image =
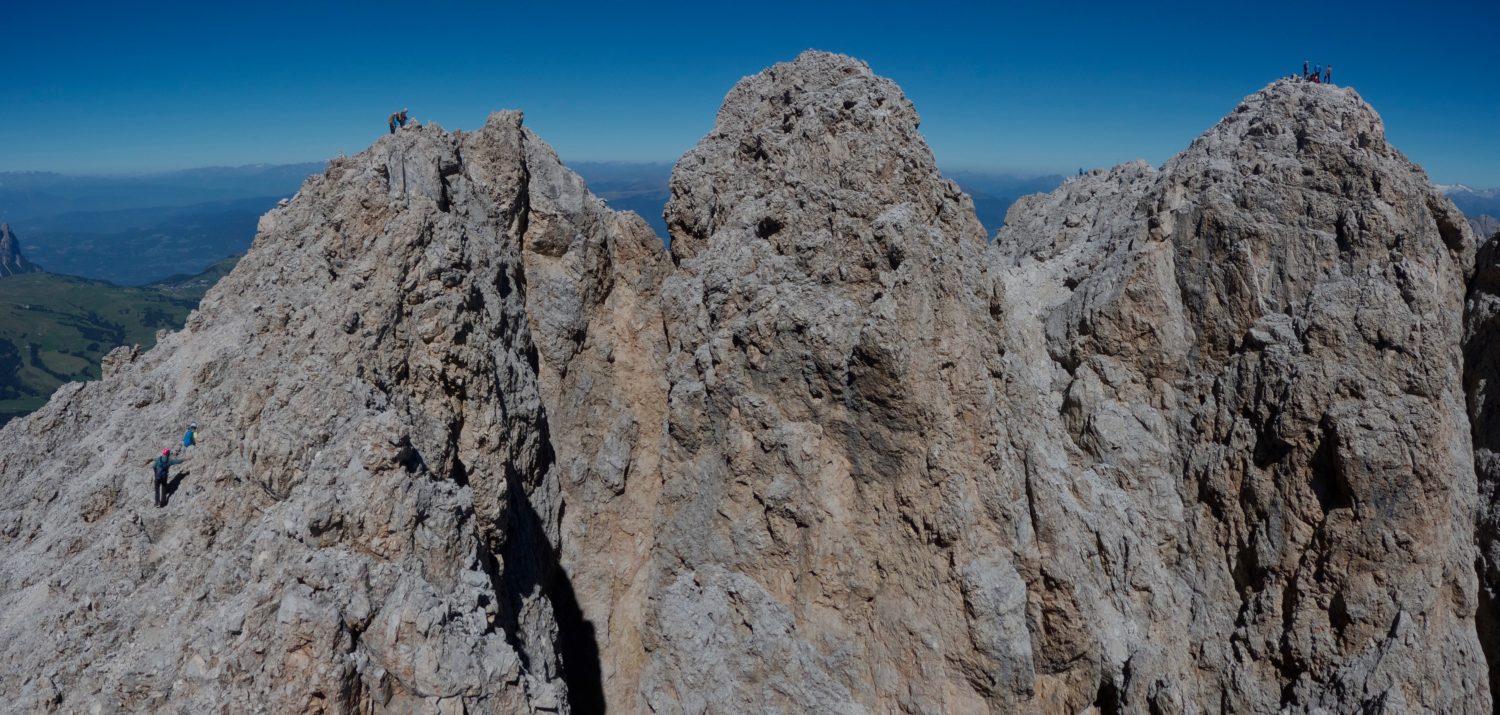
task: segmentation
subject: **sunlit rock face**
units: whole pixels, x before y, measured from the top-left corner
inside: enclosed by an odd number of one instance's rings
[[[1495,267],[1452,204],[1385,140],[1379,116],[1350,89],[1285,81],[1268,85],[1159,169],[1139,162],[1089,174],[1015,204],[1000,234],[987,241],[968,197],[937,171],[914,108],[896,85],[849,57],[811,51],[737,83],[708,135],[675,166],[666,214],[670,251],[637,215],[611,211],[512,113],[498,113],[474,133],[413,125],[332,166],[263,219],[253,248],[188,322],[149,351],[112,352],[99,382],[64,387],[45,408],[0,430],[0,686],[23,710],[234,710],[249,702],[283,712],[1488,712],[1496,552],[1491,394]],[[196,419],[201,443],[179,456],[168,507],[152,506],[149,461]]]

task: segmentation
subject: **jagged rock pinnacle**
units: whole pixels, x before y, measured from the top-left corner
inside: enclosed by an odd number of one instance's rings
[[[19,242],[12,233],[9,224],[0,224],[0,278],[23,273],[38,272],[42,269],[29,261],[21,254]]]
[[[1254,95],[1158,171],[1139,163],[1069,181],[1054,193],[1017,202],[995,244],[1007,297],[1013,365],[1043,390],[1023,429],[1028,444],[1058,445],[1054,459],[1036,459],[1029,481],[1048,578],[1027,591],[1074,626],[1064,642],[1033,642],[1041,662],[1065,663],[1061,683],[1098,671],[1113,694],[1105,709],[1173,711],[1207,703],[1231,712],[1377,708],[1475,712],[1488,710],[1472,608],[1430,604],[1474,602],[1472,522],[1476,504],[1461,368],[1463,285],[1472,259],[1473,241],[1457,212],[1419,170],[1385,142],[1379,116],[1349,89],[1279,81]],[[1151,598],[1133,603],[1110,596],[1117,582],[1150,583]],[[1093,684],[1055,694],[1073,710],[1097,697]],[[1070,503],[1079,491],[1109,496],[1081,506]],[[1129,566],[1099,553],[1131,554]],[[1411,546],[1392,547],[1395,532]]]
[[[0,623],[0,687],[24,708],[216,710],[249,701],[274,711],[465,710],[473,712],[569,711],[560,640],[572,635],[554,614],[555,580],[560,499],[538,378],[533,326],[570,323],[568,304],[552,300],[531,315],[527,301],[549,293],[543,273],[528,274],[522,251],[544,243],[561,255],[655,240],[638,217],[610,213],[512,113],[497,113],[476,133],[448,133],[433,125],[408,128],[308,180],[293,200],[263,216],[253,247],[180,330],[143,355],[126,349],[111,354],[103,381],[64,387],[44,409],[6,426],[0,448],[3,619]],[[188,451],[168,507],[151,506],[149,458],[176,439],[190,419],[201,424],[201,444]]]
[[[1462,321],[1474,239],[1452,204],[1385,140],[1379,117],[1349,89],[1278,81],[1254,95],[1159,169],[1137,162],[1069,180],[1054,193],[1019,200],[992,245],[985,243],[969,198],[939,173],[901,90],[854,59],[812,51],[737,83],[709,133],[673,169],[669,255],[638,217],[611,211],[510,111],[470,134],[414,125],[340,161],[263,219],[253,248],[190,320],[148,352],[111,352],[102,381],[65,387],[41,411],[0,429],[0,692],[28,710],[220,710],[251,701],[274,711],[581,712],[1487,712],[1489,654],[1500,657],[1492,600],[1498,584],[1491,356],[1500,270],[1488,263],[1470,288],[1468,333]],[[168,508],[151,509],[146,462],[191,419],[203,427]]]
[[[950,204],[954,207],[940,217],[953,240],[981,240],[984,233],[972,216],[972,203],[952,182],[941,178],[929,149],[918,132],[919,118],[915,109],[894,82],[874,74],[864,62],[840,55],[808,50],[789,63],[781,63],[737,83],[723,102],[713,130],[676,164],[671,184],[672,196],[666,210],[674,255],[680,260],[701,251],[706,239],[716,233],[743,235],[746,240],[757,237],[794,254],[816,249],[810,242],[822,235],[840,245],[854,238],[831,234],[821,217],[831,211],[849,213],[867,222],[890,206],[910,202],[915,210],[933,210]],[[808,226],[785,223],[806,215]]]
[[[1246,98],[1216,126],[1194,142],[1194,149],[1204,144],[1223,143],[1240,143],[1271,153],[1308,152],[1315,145],[1327,146],[1342,145],[1355,149],[1368,150],[1372,155],[1389,156],[1395,154],[1385,141],[1383,122],[1377,114],[1353,89],[1291,80],[1279,80]]]

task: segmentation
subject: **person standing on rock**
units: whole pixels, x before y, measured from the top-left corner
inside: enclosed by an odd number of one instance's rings
[[[171,448],[164,448],[161,455],[154,460],[155,505],[159,508],[166,506],[167,496],[167,487],[170,467],[181,464],[182,460],[175,460],[171,458]]]
[[[398,112],[394,113],[389,117],[388,124],[391,134],[394,134],[398,128],[404,128],[408,120],[408,109],[404,108]]]
[[[1303,74],[1302,76],[1303,80],[1307,80],[1309,77],[1309,61],[1304,60]]]
[[[1331,64],[1324,69],[1323,82],[1325,84],[1331,83]]]

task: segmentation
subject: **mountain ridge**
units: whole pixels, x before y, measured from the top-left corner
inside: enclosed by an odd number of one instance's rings
[[[609,210],[514,113],[498,113],[472,134],[414,125],[339,161],[262,219],[250,251],[179,331],[148,352],[111,352],[102,381],[65,387],[38,413],[1,428],[0,684],[29,708],[214,708],[245,699],[292,711],[1015,712],[1484,711],[1491,706],[1475,525],[1486,485],[1476,474],[1467,389],[1489,373],[1460,352],[1482,328],[1463,325],[1475,240],[1459,211],[1386,141],[1379,116],[1350,89],[1278,80],[1252,96],[1159,169],[1138,162],[1067,179],[1056,191],[1020,199],[991,243],[968,196],[938,170],[905,94],[857,59],[811,51],[736,83],[709,133],[673,167],[665,249],[639,217]],[[145,507],[144,460],[193,418],[207,433],[165,511]],[[59,634],[52,655],[36,663],[35,631]],[[143,603],[181,603],[171,623]]]

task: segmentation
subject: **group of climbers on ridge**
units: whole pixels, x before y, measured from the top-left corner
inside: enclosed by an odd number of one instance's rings
[[[1331,84],[1331,79],[1332,73],[1331,64],[1327,65],[1310,65],[1308,61],[1304,60],[1301,77],[1301,81],[1308,81],[1314,83]],[[1292,75],[1291,78],[1296,78],[1296,75]]]
[[[155,504],[158,509],[167,505],[170,467],[183,464],[183,460],[172,458],[172,448],[164,448],[159,456],[154,459],[152,463],[154,475]],[[182,436],[182,445],[183,455],[190,448],[197,444],[197,436],[198,424],[194,421],[189,426]]]

